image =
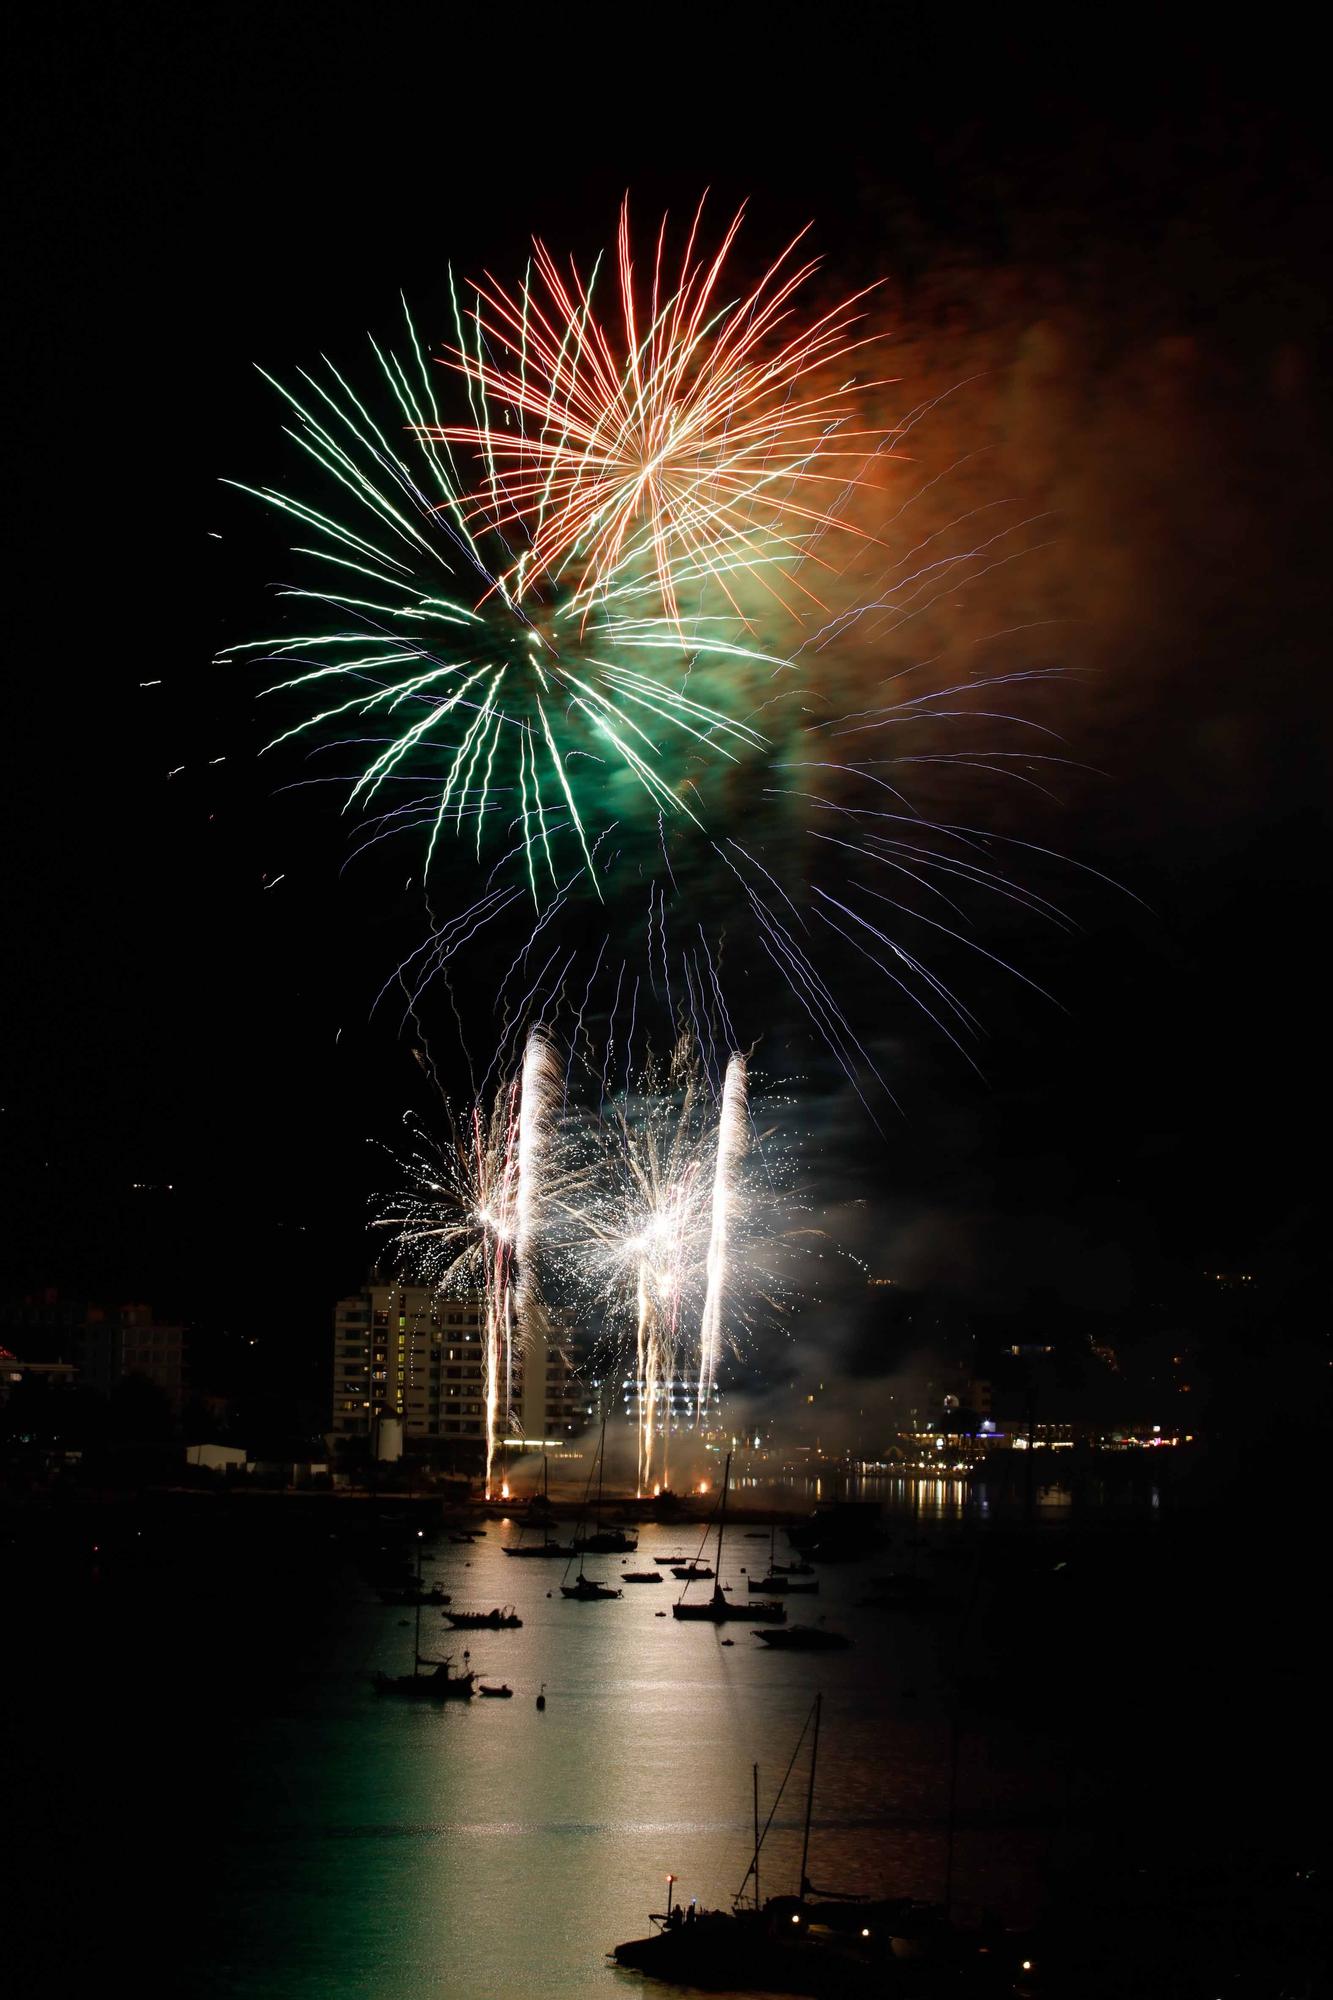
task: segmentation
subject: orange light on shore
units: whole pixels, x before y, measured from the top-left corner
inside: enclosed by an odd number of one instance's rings
[[[653,1489],[653,1497],[655,1498],[660,1497],[661,1489],[660,1483],[655,1483]]]
[[[508,1481],[502,1483],[500,1493],[501,1500],[508,1500],[511,1496]]]
[[[706,1494],[709,1490],[709,1482],[706,1480],[702,1480],[697,1487],[697,1493],[702,1496]]]

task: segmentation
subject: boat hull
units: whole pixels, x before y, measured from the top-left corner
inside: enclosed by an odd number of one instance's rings
[[[684,1621],[721,1623],[736,1620],[758,1620],[779,1624],[786,1620],[785,1607],[779,1603],[743,1602],[736,1604],[715,1597],[711,1600],[696,1605],[682,1602],[673,1606],[673,1617]]]
[[[378,1693],[421,1701],[470,1700],[475,1692],[473,1675],[452,1677],[445,1681],[432,1676],[392,1676],[380,1674],[375,1677],[374,1685]]]
[[[838,1633],[795,1627],[780,1631],[755,1633],[770,1649],[789,1651],[828,1651],[849,1649],[853,1641]]]

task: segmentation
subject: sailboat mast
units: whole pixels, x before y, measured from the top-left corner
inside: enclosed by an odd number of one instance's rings
[[[595,1527],[600,1532],[602,1503],[604,1463],[605,1434],[607,1418],[603,1413],[599,1445],[597,1497],[595,1516]]]
[[[755,1908],[757,1914],[761,1909],[759,1860],[760,1852],[759,1815],[759,1768],[757,1762],[753,1766],[753,1794],[754,1856],[753,1867]]]
[[[722,1559],[731,1455],[728,1451],[724,1467],[724,1481],[719,1518],[719,1536],[717,1558],[717,1574],[715,1582],[715,1595],[720,1597],[722,1590]]]
[[[418,1672],[420,1659],[420,1631],[422,1568],[422,1542],[421,1531],[417,1531],[417,1544],[415,1575],[416,1579],[415,1600],[414,1663],[414,1678]]]
[[[798,1893],[800,1898],[804,1902],[807,1888],[807,1868],[812,1812],[822,1694],[816,1694],[814,1706],[814,1726],[803,1841],[800,1880]]]

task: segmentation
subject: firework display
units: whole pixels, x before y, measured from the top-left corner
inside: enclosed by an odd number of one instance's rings
[[[774,1031],[776,993],[738,1024],[725,955],[775,975],[791,1027],[814,1038],[856,1090],[891,1089],[862,1009],[846,1005],[867,974],[963,1048],[979,1026],[937,961],[970,957],[1017,970],[973,935],[977,899],[1059,925],[1062,912],[1010,863],[1060,859],[957,811],[956,789],[979,775],[1039,788],[1057,747],[1045,725],[1008,712],[1011,690],[1037,691],[1051,670],[940,672],[896,650],[969,584],[1021,553],[1020,524],[905,529],[906,500],[884,484],[928,403],[893,422],[860,421],[873,382],[852,374],[867,341],[860,298],[802,313],[815,266],[789,245],[753,286],[728,282],[741,216],[709,251],[699,210],[675,259],[665,223],[637,262],[624,206],[609,279],[563,267],[541,243],[517,289],[488,278],[463,295],[449,279],[450,338],[424,345],[410,316],[403,355],[376,341],[369,391],[327,362],[280,392],[319,492],[245,487],[305,534],[294,550],[310,574],[279,592],[297,628],[230,647],[229,660],[259,656],[277,672],[266,692],[285,719],[269,746],[304,752],[311,783],[337,782],[359,820],[358,853],[402,835],[420,858],[428,930],[393,974],[415,1012],[433,983],[484,962],[479,1018],[503,1023],[499,1066],[531,1023],[554,1025],[591,1061],[591,1023],[610,1047],[631,1045],[651,1014],[659,1044],[688,1028],[718,1094],[729,1051]]]
[[[703,203],[692,221],[677,277],[667,275],[664,217],[646,286],[636,272],[627,198],[621,207],[616,245],[617,293],[609,320],[598,315],[594,280],[563,270],[542,242],[534,245],[535,276],[514,295],[492,282],[478,287],[470,341],[454,344],[448,358],[464,377],[479,421],[435,427],[432,437],[472,448],[481,463],[482,485],[466,511],[524,542],[504,581],[519,596],[535,577],[573,578],[580,611],[630,589],[650,569],[669,618],[680,624],[685,591],[708,579],[741,614],[731,580],[743,574],[786,608],[819,604],[817,594],[793,569],[830,530],[851,527],[837,507],[879,434],[846,430],[855,407],[848,380],[820,388],[866,339],[854,341],[856,297],[792,329],[793,300],[819,266],[791,261],[801,236],[786,247],[754,288],[730,299],[724,290],[726,262],[745,213],[739,210],[712,255],[700,250]]]
[[[665,1064],[649,1056],[634,1082],[597,1116],[578,1106],[558,1112],[563,1077],[549,1038],[530,1036],[515,1074],[492,1098],[449,1120],[449,1138],[439,1145],[417,1130],[414,1149],[396,1161],[402,1190],[377,1204],[375,1218],[407,1271],[442,1294],[477,1294],[482,1300],[488,1494],[498,1445],[515,1430],[515,1368],[572,1322],[599,1330],[597,1365],[614,1380],[626,1374],[636,1437],[636,1485],[640,1494],[669,1479],[673,1430],[708,1431],[714,1421],[718,1368],[759,1313],[781,1310],[789,1280],[776,1251],[792,1239],[788,1149],[751,1127],[745,1058],[731,1056],[720,1101],[712,1094],[696,1048],[682,1036]],[[743,1170],[751,1149],[763,1165],[762,1200]]]
[[[603,1126],[601,1199],[589,1213],[584,1247],[612,1328],[620,1326],[625,1353],[633,1352],[638,1492],[651,1488],[656,1431],[662,1427],[662,1482],[668,1481],[672,1405],[698,1306],[698,1281],[707,1212],[708,1152],[712,1138],[706,1092],[687,1044],[681,1041],[665,1069],[649,1061],[635,1091],[626,1091]]]
[[[513,1422],[515,1364],[541,1324],[541,1295],[536,1269],[544,1174],[548,1165],[553,1082],[556,1076],[553,1052],[543,1036],[530,1036],[518,1075],[497,1089],[489,1104],[474,1101],[440,1144],[418,1130],[414,1149],[397,1163],[404,1185],[397,1194],[376,1203],[375,1226],[393,1231],[392,1245],[405,1270],[441,1294],[472,1295],[481,1298],[487,1494],[491,1492],[496,1446]]]
[[[744,1058],[733,1054],[727,1065],[718,1122],[710,1204],[710,1233],[707,1260],[707,1288],[699,1344],[698,1409],[706,1408],[713,1388],[721,1346],[723,1305],[727,1288],[729,1234],[736,1206],[738,1167],[748,1139],[747,1077]]]
[[[358,853],[402,834],[419,855],[428,932],[389,975],[415,1022],[438,981],[479,1086],[442,1146],[425,1137],[401,1169],[405,1191],[378,1213],[406,1267],[426,1283],[483,1299],[487,1486],[515,1416],[516,1370],[563,1316],[604,1328],[603,1347],[632,1366],[639,1490],[666,1476],[673,1423],[707,1424],[724,1358],[755,1302],[771,1294],[746,1191],[754,1160],[773,1178],[752,1122],[746,1049],[788,1031],[813,1037],[872,1115],[870,1083],[890,1094],[882,1005],[847,1004],[867,986],[919,1009],[962,1052],[980,1025],[934,961],[967,953],[1035,984],[973,931],[974,900],[1060,926],[1067,920],[1012,864],[1058,855],[955,809],[965,775],[1041,788],[1059,754],[1046,724],[1009,712],[1011,689],[1039,690],[1053,668],[946,668],[910,651],[969,585],[1023,552],[1022,523],[982,521],[983,507],[919,528],[890,482],[928,401],[895,422],[871,422],[864,295],[805,311],[816,266],[792,241],[750,286],[729,278],[742,214],[707,249],[701,204],[675,257],[664,218],[650,253],[637,259],[624,203],[609,280],[561,262],[539,241],[522,283],[449,284],[447,338],[424,345],[410,314],[402,354],[375,340],[369,390],[327,361],[279,391],[315,488],[241,487],[299,530],[305,580],[278,591],[293,628],[231,646],[224,659],[265,661],[282,721],[268,748],[305,749],[313,782],[337,781],[361,824]],[[464,1014],[492,1044],[476,1064]]]

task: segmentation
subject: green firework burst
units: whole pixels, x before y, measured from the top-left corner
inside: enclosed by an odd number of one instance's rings
[[[519,856],[536,903],[582,871],[600,895],[598,846],[612,827],[631,819],[699,821],[696,761],[731,763],[765,745],[752,724],[691,693],[691,685],[739,687],[785,663],[736,641],[703,615],[688,629],[662,611],[652,580],[622,579],[612,597],[589,608],[576,585],[520,587],[524,559],[493,533],[480,539],[468,526],[465,487],[441,429],[430,362],[408,316],[408,359],[373,341],[377,393],[364,400],[328,360],[294,390],[265,375],[288,408],[287,433],[313,463],[328,497],[320,507],[290,491],[235,483],[305,531],[293,550],[314,566],[310,581],[278,593],[301,608],[301,628],[229,647],[223,657],[259,656],[279,671],[264,693],[305,707],[266,747],[297,743],[354,750],[356,768],[347,780],[347,808],[370,815],[372,839],[399,830],[423,834],[428,866],[445,835],[466,839],[475,851]]]

